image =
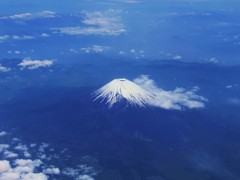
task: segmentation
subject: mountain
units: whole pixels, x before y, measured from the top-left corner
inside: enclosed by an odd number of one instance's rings
[[[101,102],[106,102],[110,108],[116,103],[125,101],[129,104],[134,106],[145,107],[148,105],[148,101],[154,98],[154,95],[148,92],[135,83],[124,78],[119,78],[121,79],[115,79],[110,82],[93,93],[95,97],[94,101],[95,100],[102,99]]]

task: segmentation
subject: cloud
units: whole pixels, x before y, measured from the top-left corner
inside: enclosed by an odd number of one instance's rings
[[[23,36],[17,35],[9,35],[5,34],[7,35],[0,36],[0,43],[1,43],[7,40],[28,40],[35,39],[35,37],[34,36],[26,35],[21,35]]]
[[[7,135],[7,132],[3,131],[0,132],[0,137]],[[1,71],[1,70],[0,69],[0,71]]]
[[[53,167],[52,168],[48,168],[43,171],[45,174],[60,174],[60,172],[59,168]]]
[[[198,87],[195,87],[190,90],[187,90],[183,88],[176,88],[175,90],[171,91],[166,91],[156,86],[154,81],[150,79],[146,75],[142,75],[134,80],[134,82],[155,96],[155,98],[151,99],[148,103],[153,106],[158,107],[165,109],[183,110],[185,108],[190,108],[188,109],[197,108],[203,108],[204,106],[204,102],[208,101],[207,100],[207,99],[203,97],[196,94],[196,91],[200,90],[199,89]]]
[[[10,164],[9,161],[3,160],[1,161],[0,162],[0,173],[8,171],[11,167],[10,168]]]
[[[12,53],[18,54],[21,54],[21,51],[16,50]]]
[[[73,178],[73,179],[84,180],[94,180],[94,178],[92,178],[96,175],[96,171],[93,168],[86,165],[81,165],[77,168],[66,168],[63,170],[63,174]]]
[[[214,63],[218,63],[219,61],[218,62],[217,58],[213,57],[214,58],[210,58],[209,61],[210,62]]]
[[[43,12],[35,13],[27,13],[15,14],[13,15],[0,17],[0,19],[18,20],[31,20],[45,18],[52,18],[56,17],[56,13],[51,11],[41,11]]]
[[[178,60],[182,59],[182,56],[178,55],[177,55],[173,57],[174,60]]]
[[[94,178],[90,177],[92,176],[86,175],[81,175],[77,178],[80,180],[94,180]]]
[[[0,72],[6,72],[11,71],[11,68],[10,68],[3,66],[0,64]]]
[[[18,66],[22,66],[20,67],[30,69],[35,69],[43,67],[49,67],[53,65],[53,60],[38,60],[24,59],[25,60],[21,60],[23,61],[19,63]]]
[[[10,161],[4,160],[0,161],[0,180],[7,180],[5,179],[12,180],[32,180],[36,179],[41,180],[47,180],[48,178],[45,174],[41,173],[34,173],[35,169],[41,165],[43,163],[39,160],[34,160],[34,161],[29,159],[25,160],[26,159],[16,159],[12,164]]]
[[[42,33],[41,36],[41,37],[45,37],[44,38],[51,36],[50,35],[46,33]]]
[[[84,48],[79,49],[87,53],[93,52],[96,53],[100,53],[108,50],[111,48],[108,46],[104,46],[96,45],[92,45],[92,46]]]
[[[232,85],[229,85],[225,86],[225,88],[230,89],[234,86]]]
[[[4,35],[0,36],[0,43],[10,38],[10,36],[8,35]]]
[[[136,59],[143,58],[145,57],[145,53],[144,50],[140,50],[142,49],[138,50],[133,48],[131,49],[130,49],[127,51],[120,50],[118,53],[119,55],[124,56],[129,55],[131,57]]]
[[[118,17],[119,11],[111,10],[110,10],[102,12],[98,11],[97,12],[89,13],[90,12],[85,13],[84,20],[81,21],[84,25],[83,27],[81,26],[68,27],[54,28],[50,29],[52,30],[56,33],[62,34],[73,35],[114,35],[116,36],[126,32],[126,30],[124,26],[121,21],[120,17]]]
[[[55,158],[54,160],[59,159],[65,159],[65,157],[60,157],[57,155],[62,155],[65,153],[66,149],[58,154],[53,154],[54,149],[49,147],[51,146],[46,143],[36,144],[31,142],[29,145],[23,144],[20,139],[16,138],[9,138],[5,140],[13,140],[7,144],[0,144],[0,157],[2,157],[2,160],[0,160],[0,180],[43,180],[52,179],[53,174],[56,179],[67,178],[83,180],[94,180],[94,176],[98,175],[97,174],[96,170],[92,167],[85,164],[76,165],[76,168],[66,167],[62,166],[62,171],[57,167],[53,165],[48,165],[49,162],[54,162],[53,160],[48,158],[47,156]],[[23,152],[31,150],[31,155],[35,159],[26,158],[23,153]],[[42,155],[45,155],[45,158],[41,159]],[[12,133],[6,133],[10,136]],[[5,156],[10,154],[13,156]],[[46,155],[47,152],[50,155]],[[12,155],[15,154],[15,156]]]
[[[139,3],[142,1],[134,0],[112,0],[115,2],[125,3],[134,4]]]
[[[22,151],[24,156],[27,158],[31,157],[31,155],[28,151],[28,147],[25,145],[19,144],[13,149],[20,151]]]
[[[15,153],[11,151],[5,150],[4,153],[4,157],[7,158],[14,158],[18,157],[18,154]]]
[[[25,40],[34,39],[34,36],[30,36],[24,35],[23,36],[13,35],[12,38],[14,40]]]
[[[10,147],[9,146],[8,144],[7,144],[0,144],[0,152],[2,152]]]
[[[20,144],[18,145],[14,148],[16,142],[20,142],[19,138],[17,141],[13,140],[10,144],[0,144],[0,156],[4,158],[6,160],[0,160],[0,180],[47,180],[48,176],[42,172],[46,169],[50,168],[39,159],[34,159],[36,160],[20,158],[17,157],[22,156],[20,152],[13,152],[8,149],[24,151],[28,149],[27,145]],[[56,169],[52,169],[53,173],[54,172],[58,171]]]

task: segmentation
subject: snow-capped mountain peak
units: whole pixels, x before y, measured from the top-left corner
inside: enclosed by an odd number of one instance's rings
[[[130,104],[136,106],[142,107],[146,107],[148,103],[148,101],[154,97],[154,95],[148,92],[135,83],[124,78],[118,78],[120,79],[115,79],[110,82],[96,91],[94,93],[95,98],[94,100],[102,99],[102,102],[106,102],[109,106],[110,109],[115,103],[122,101],[120,100],[125,100]]]

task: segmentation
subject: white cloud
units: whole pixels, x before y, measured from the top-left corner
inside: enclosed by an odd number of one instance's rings
[[[33,160],[16,159],[12,164],[11,166],[11,162],[6,160],[1,160],[0,163],[0,180],[46,180],[48,179],[46,175],[42,173],[34,173],[35,169],[35,168],[39,167],[42,163],[40,160],[36,160],[32,161]],[[13,167],[15,168],[12,168]]]
[[[92,176],[86,175],[80,175],[78,178],[78,180],[94,180],[94,178],[90,177]]]
[[[8,35],[4,35],[0,36],[0,43],[10,38],[10,36]]]
[[[54,167],[52,168],[48,168],[43,171],[45,174],[60,174],[60,172],[59,168]]]
[[[0,17],[0,19],[4,19],[17,20],[31,20],[43,18],[52,18],[56,17],[56,13],[51,11],[41,11],[43,12],[35,13],[24,13],[18,14],[7,16]]]
[[[14,53],[17,54],[21,54],[21,51],[15,50]]]
[[[140,3],[140,1],[136,0],[112,0],[115,2],[127,3],[132,4]]]
[[[199,88],[198,87],[194,87],[194,88],[188,91],[183,88],[176,88],[175,90],[171,91],[166,91],[156,86],[154,81],[150,79],[146,75],[142,75],[134,80],[134,82],[149,92],[155,95],[155,98],[151,99],[149,102],[150,105],[166,109],[170,109],[181,110],[185,108],[191,108],[189,109],[196,108],[203,108],[204,106],[204,102],[208,100],[207,99],[203,97],[196,94],[196,92]]]
[[[50,159],[46,158],[42,160],[40,158],[44,153],[51,152],[51,156],[58,159],[61,158],[56,154],[52,156],[54,149],[49,147],[50,145],[46,143],[42,143],[39,145],[35,144],[35,143],[27,145],[26,144],[22,144],[20,139],[16,138],[11,138],[12,141],[8,144],[0,144],[0,156],[6,160],[0,160],[0,180],[43,180],[52,179],[48,176],[54,175],[57,179],[62,178],[63,174],[69,178],[83,180],[94,180],[93,176],[96,176],[97,172],[93,167],[83,164],[78,165],[74,168],[67,167],[63,167],[63,173],[61,173],[60,169],[52,165],[48,165],[49,160]],[[23,154],[26,150],[33,150],[32,152],[35,159],[26,158]],[[6,133],[10,136],[11,133]],[[63,152],[59,154],[61,156]],[[11,157],[6,155],[12,155]],[[65,157],[60,157],[63,159]],[[63,150],[66,151],[66,149]]]
[[[224,88],[230,89],[234,86],[232,85],[228,85]]]
[[[109,11],[101,12],[85,13],[85,19],[81,22],[85,25],[84,27],[78,26],[72,27],[52,28],[52,30],[56,33],[71,35],[119,35],[126,32],[126,30],[119,17],[118,18],[119,11],[111,10],[107,10]]]
[[[44,38],[51,36],[50,35],[46,33],[42,33],[41,36],[41,37],[45,37]]]
[[[41,173],[26,173],[28,174],[24,174],[22,177],[23,180],[47,180],[48,178],[45,174]]]
[[[28,147],[25,145],[20,144],[18,145],[13,149],[20,151],[22,151],[23,154],[25,158],[30,158],[31,156],[31,155],[28,151]]]
[[[18,154],[15,153],[11,151],[5,150],[4,153],[5,158],[14,158],[18,157]]]
[[[24,59],[25,60],[21,60],[23,61],[19,63],[18,66],[22,66],[20,67],[30,69],[35,69],[43,67],[49,67],[53,65],[53,60],[38,60]]]
[[[0,173],[8,171],[10,168],[11,170],[11,167],[9,161],[5,160],[1,160],[3,161],[0,161]]]
[[[35,39],[35,37],[34,36],[26,35],[21,35],[23,36],[17,35],[10,35],[4,34],[6,35],[0,36],[0,43],[1,43],[7,40],[28,40]],[[13,53],[10,51],[8,51],[8,53]]]
[[[15,149],[15,150],[26,151],[28,150],[27,146],[25,145],[20,144],[16,146]]]
[[[218,62],[217,58],[213,57],[214,58],[210,58],[209,61],[214,63],[218,63]]]
[[[21,155],[8,150],[13,148],[10,145],[6,144],[1,144],[0,146],[0,150],[1,156],[7,159],[12,159],[10,160],[0,160],[0,180],[46,180],[49,178],[44,173],[39,170],[43,169],[39,167],[43,165],[42,161],[38,159],[34,160],[28,159],[16,159],[16,158]],[[15,149],[23,151],[29,148],[25,145],[19,145]],[[39,173],[35,173],[37,168]],[[17,141],[13,141],[13,143],[11,144],[13,144]]]
[[[69,51],[76,54],[77,52],[78,54],[78,50],[76,49],[71,48],[70,50],[69,48]]]
[[[130,51],[131,53],[135,53],[137,51],[135,49],[131,49]]]
[[[0,152],[1,152],[9,148],[9,145],[7,144],[0,144]]]
[[[34,39],[34,36],[30,36],[24,35],[23,36],[13,35],[12,38],[14,40],[27,40]]]
[[[94,178],[93,177],[97,175],[97,173],[94,169],[94,168],[91,167],[84,164],[83,165],[79,165],[78,168],[65,168],[62,173],[65,175],[66,175],[75,179],[82,180],[94,180]]]
[[[120,52],[117,54],[122,55],[126,55],[126,52],[122,51],[118,51]]]
[[[178,60],[182,59],[182,56],[178,55],[177,55],[173,57],[174,60]]]
[[[93,52],[96,53],[100,53],[108,50],[111,48],[108,46],[104,46],[96,45],[92,45],[92,46],[84,48],[79,49],[87,53]]]
[[[46,148],[50,147],[48,146],[50,145],[46,143],[42,143],[39,147],[38,151],[42,153],[44,153]]]
[[[0,132],[0,137],[7,135],[7,132],[3,131]],[[0,72],[1,70],[1,65],[0,67]]]

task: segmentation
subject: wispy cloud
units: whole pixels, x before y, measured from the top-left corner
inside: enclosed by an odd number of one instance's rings
[[[11,70],[12,69],[4,66],[3,66],[0,64],[0,72],[7,72]],[[1,134],[1,133],[0,133]],[[1,135],[0,136],[1,136]]]
[[[57,28],[52,28],[52,29],[55,33],[71,35],[119,35],[126,32],[126,30],[123,24],[122,25],[121,19],[119,16],[119,11],[111,10],[107,10],[109,11],[99,12],[101,11],[91,13],[87,12],[83,14],[85,14],[84,20],[81,22],[85,25],[83,26],[63,27]]]
[[[7,135],[7,132],[5,131],[1,131],[0,133],[0,137]]]
[[[113,0],[113,2],[118,2],[125,3],[134,4],[139,3],[142,1],[136,0]]]
[[[111,48],[108,46],[104,46],[96,45],[92,45],[92,46],[84,48],[81,48],[81,50],[87,53],[93,52],[96,53],[100,53],[106,51],[107,51]]]
[[[52,175],[58,179],[62,177],[74,179],[85,180],[95,180],[94,176],[97,176],[97,171],[93,167],[89,166],[85,163],[86,164],[79,164],[74,167],[65,166],[59,168],[54,165],[50,165],[49,163],[57,159],[66,159],[62,157],[66,150],[66,149],[57,154],[53,148],[50,148],[50,145],[46,143],[36,144],[22,144],[20,138],[8,138],[4,140],[8,144],[0,144],[0,156],[3,158],[0,161],[0,180],[43,180],[52,179]],[[2,131],[10,136],[13,133]],[[26,158],[25,152],[29,153],[31,155]]]
[[[0,36],[0,43],[8,40],[31,40],[37,38],[35,36],[27,35],[9,35],[5,34],[5,35]]]
[[[196,94],[196,92],[200,89],[197,87],[195,87],[190,90],[187,90],[183,88],[176,88],[175,90],[171,91],[166,91],[156,86],[155,82],[147,76],[146,75],[142,75],[134,80],[134,82],[149,92],[155,95],[155,97],[148,102],[150,105],[166,109],[170,109],[181,110],[185,108],[191,108],[189,109],[196,108],[203,108],[204,106],[204,102],[208,101],[207,100],[207,99],[203,97]]]
[[[41,37],[45,38],[50,36],[50,35],[46,33],[42,33],[41,36]]]
[[[8,35],[4,35],[0,36],[0,43],[10,38],[10,36]]]
[[[13,35],[12,38],[14,40],[25,40],[34,39],[34,36],[22,35],[24,36]]]
[[[53,60],[37,60],[27,59],[23,59],[25,60],[21,60],[23,61],[19,63],[18,66],[21,66],[23,68],[32,69],[30,70],[44,67],[49,67],[53,65]]]
[[[41,11],[43,12],[35,13],[27,13],[15,14],[13,15],[0,17],[0,19],[16,20],[30,20],[44,18],[52,18],[56,17],[56,13],[51,11]]]

